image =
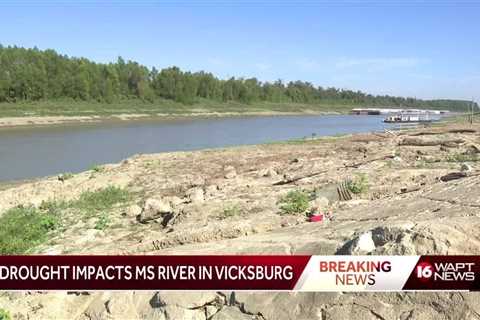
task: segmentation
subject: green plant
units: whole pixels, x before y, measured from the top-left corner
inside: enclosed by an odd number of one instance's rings
[[[19,254],[27,252],[32,248],[48,239],[48,232],[56,229],[59,224],[59,217],[49,212],[43,212],[32,207],[16,207],[5,212],[0,218],[0,254]]]
[[[72,178],[75,176],[73,174],[68,172],[69,173],[64,173],[59,176],[58,179],[58,180],[62,181],[62,182]]]
[[[0,308],[0,320],[10,320],[12,319],[9,312],[2,308]]]
[[[449,162],[476,162],[480,160],[480,159],[477,154],[468,154],[456,153],[454,154],[448,155],[446,161]]]
[[[281,206],[280,207],[282,214],[299,214],[303,213],[308,209],[309,205],[309,195],[307,192],[298,190],[293,190],[289,192],[285,196],[281,198],[279,202]]]
[[[88,216],[93,216],[102,211],[110,209],[117,203],[123,203],[129,201],[131,198],[131,194],[126,190],[114,186],[110,186],[106,188],[94,191],[87,191],[81,194],[78,200],[72,202],[71,207],[78,209],[84,213]]]
[[[106,213],[102,213],[98,219],[96,223],[94,228],[98,230],[104,230],[108,227],[111,222],[110,218]]]
[[[221,218],[225,219],[226,218],[236,216],[240,214],[241,214],[241,209],[237,204],[233,204],[235,205],[228,206],[224,208]]]
[[[102,166],[96,165],[92,167],[91,170],[96,173],[99,173],[104,171],[104,167]]]
[[[360,173],[362,174],[356,174],[356,175],[353,180],[348,181],[347,184],[347,189],[351,192],[355,194],[361,194],[367,192],[369,187],[368,178],[366,174]]]

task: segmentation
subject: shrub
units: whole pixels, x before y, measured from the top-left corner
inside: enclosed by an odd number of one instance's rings
[[[357,174],[355,178],[352,180],[347,182],[347,187],[349,191],[355,194],[361,194],[367,192],[369,187],[368,180],[368,178],[366,174]]]
[[[304,191],[294,190],[287,193],[287,195],[280,199],[279,203],[281,204],[280,208],[282,214],[299,214],[303,213],[308,209],[309,205],[309,194]]]

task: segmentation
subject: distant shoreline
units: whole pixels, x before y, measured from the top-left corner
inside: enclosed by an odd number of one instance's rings
[[[195,118],[219,118],[249,116],[284,116],[307,115],[336,115],[345,114],[344,112],[332,111],[318,111],[307,110],[300,112],[259,111],[251,112],[206,112],[178,114],[156,113],[154,114],[146,113],[119,114],[105,115],[79,116],[33,116],[11,117],[0,117],[0,128],[12,128],[61,125],[70,124],[74,125],[83,124],[98,124],[115,121],[157,120]]]

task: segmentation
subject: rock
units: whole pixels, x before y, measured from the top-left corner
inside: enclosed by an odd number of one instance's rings
[[[202,188],[197,187],[195,188],[194,188],[187,190],[186,195],[190,202],[195,203],[203,202],[205,199],[205,197],[204,192]]]
[[[120,292],[112,292],[112,295],[108,301],[104,303],[105,308],[109,315],[110,315],[114,318],[134,319],[138,317],[134,302],[132,300],[132,294],[123,294]]]
[[[466,163],[462,163],[460,170],[463,172],[471,172],[473,170],[472,166]]]
[[[227,179],[232,179],[236,177],[237,175],[238,174],[234,171],[229,171],[231,172],[227,172],[224,177]]]
[[[128,207],[127,207],[125,211],[123,213],[124,216],[131,217],[135,217],[139,216],[142,212],[142,208],[140,206],[136,205],[132,205]]]
[[[238,307],[224,307],[217,313],[212,317],[209,319],[216,320],[249,320],[256,319],[256,317],[248,314],[242,313]]]
[[[176,196],[168,196],[170,197],[165,197],[164,200],[169,202],[172,207],[174,208],[179,205],[183,203],[185,201]]]
[[[175,305],[187,309],[194,309],[215,302],[219,300],[219,296],[215,292],[211,291],[207,291],[203,292],[158,292],[154,295],[150,301],[150,304],[156,306]]]
[[[173,209],[169,201],[162,199],[157,199],[151,198],[146,200],[144,207],[141,213],[138,217],[138,222],[144,223],[163,217],[164,215],[172,213]]]
[[[205,195],[211,197],[215,195],[219,190],[219,187],[216,185],[210,185],[206,187],[205,191]]]
[[[278,174],[275,169],[274,169],[271,167],[267,168],[266,168],[259,171],[258,176],[261,177],[274,177],[278,175]]]
[[[336,254],[345,255],[357,255],[366,254],[374,251],[376,247],[372,237],[372,232],[368,231],[360,235],[352,240],[347,242],[343,247],[338,250]]]
[[[237,175],[236,169],[232,166],[225,166],[224,169],[225,175],[223,176],[227,179],[232,179],[236,177]]]

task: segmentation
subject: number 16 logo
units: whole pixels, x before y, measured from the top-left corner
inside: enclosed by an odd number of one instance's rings
[[[421,262],[423,263],[418,264],[416,268],[416,272],[417,278],[421,279],[422,280],[427,280],[432,277],[433,273],[433,267],[430,263],[426,262]]]

